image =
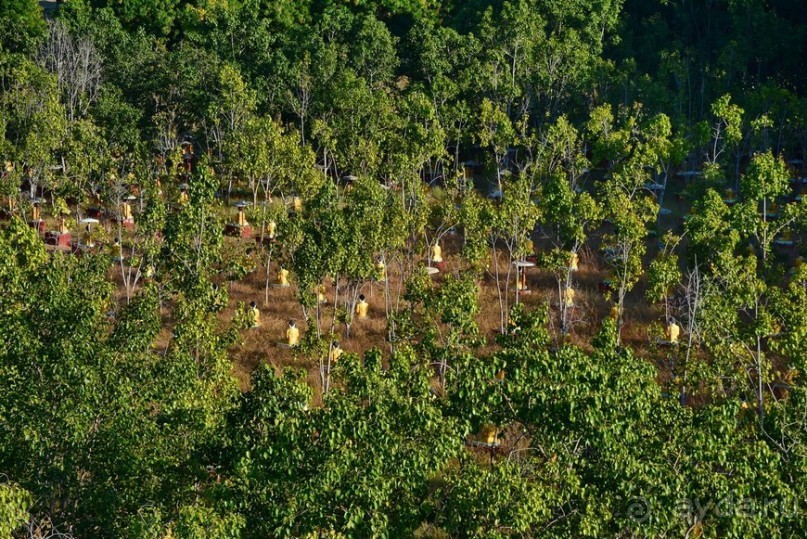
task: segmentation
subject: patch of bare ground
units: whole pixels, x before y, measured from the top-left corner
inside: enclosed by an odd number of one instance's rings
[[[242,342],[228,350],[233,363],[233,373],[243,390],[248,389],[250,374],[260,363],[266,363],[280,370],[286,367],[304,368],[309,371],[309,379],[314,387],[319,386],[319,359],[282,346],[289,319],[295,319],[302,333],[308,328],[298,297],[298,290],[293,278],[289,288],[269,287],[268,302],[265,295],[266,267],[260,267],[240,281],[219,283],[228,291],[228,305],[219,315],[221,323],[230,323],[239,305],[256,301],[261,311],[261,326],[242,332]],[[568,341],[589,350],[591,337],[598,329],[603,318],[609,315],[612,304],[599,290],[599,284],[606,275],[595,254],[588,252],[581,257],[580,270],[575,273],[576,304],[572,312],[574,324]],[[388,351],[383,285],[370,282],[363,290],[369,304],[369,317],[364,320],[354,320],[349,338],[345,338],[343,325],[336,323],[333,329],[344,351],[360,354],[372,348]],[[505,255],[497,260],[500,274],[501,296],[492,269],[482,278],[477,321],[481,333],[488,342],[478,351],[482,355],[496,351],[495,337],[499,333],[502,316],[500,298],[506,294],[508,306],[515,302],[515,275],[511,271],[509,287],[504,284],[509,262]],[[622,333],[624,343],[634,348],[640,356],[650,354],[647,326],[652,322],[659,321],[663,311],[661,307],[648,304],[644,297],[644,283],[640,282],[628,297]],[[549,305],[551,327],[558,327],[558,285],[549,273],[536,268],[528,268],[527,273],[528,293],[519,295],[519,301],[529,310]],[[447,274],[459,272],[458,245],[448,242],[445,251],[446,271],[434,277],[435,285],[440,286]],[[335,310],[332,303],[334,291],[330,283],[326,283],[325,295],[330,303],[318,306],[321,325],[325,331],[330,329]],[[170,341],[172,322],[167,304],[163,314],[164,327],[155,344],[155,349],[164,351]],[[109,276],[117,285],[116,302],[125,303],[126,299],[119,266],[112,266]],[[390,290],[395,304],[400,276],[391,266],[388,273]],[[274,281],[278,266],[273,262],[268,272],[270,281]],[[226,241],[250,241],[227,237]],[[313,310],[308,315],[317,316]]]

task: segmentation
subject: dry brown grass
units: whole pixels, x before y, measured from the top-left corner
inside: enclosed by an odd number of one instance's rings
[[[293,281],[290,288],[269,288],[269,302],[264,302],[265,268],[261,267],[240,281],[220,284],[227,287],[229,303],[219,316],[223,323],[230,323],[239,304],[257,301],[261,311],[261,327],[243,331],[242,342],[229,351],[233,364],[233,373],[243,390],[248,389],[251,372],[263,362],[279,369],[290,366],[308,369],[310,383],[316,388],[320,385],[318,359],[279,345],[284,339],[289,319],[295,319],[302,333],[308,329],[298,298],[298,291]],[[599,293],[597,286],[605,274],[596,258],[590,255],[582,257],[580,270],[575,274],[577,293],[573,316],[577,320],[569,339],[574,344],[590,350],[590,339],[597,330],[602,318],[608,315],[612,304]],[[370,306],[368,319],[353,321],[350,338],[344,338],[344,327],[337,323],[335,327],[336,337],[345,351],[360,354],[372,348],[390,350],[386,337],[386,324],[382,285],[378,283],[367,284],[363,291]],[[629,295],[622,340],[643,355],[649,354],[647,324],[659,320],[660,307],[648,305],[643,298],[644,288],[642,283]],[[495,337],[500,330],[500,312],[499,295],[494,277],[487,273],[481,282],[480,311],[476,322],[488,343],[478,351],[482,355],[496,351]],[[554,327],[557,327],[557,286],[553,277],[547,272],[532,267],[526,276],[531,293],[520,295],[520,301],[529,310],[549,304]],[[155,350],[164,350],[171,336],[170,305],[163,312],[164,327],[155,344]],[[459,269],[455,246],[449,244],[444,251],[447,263],[446,272],[456,273]],[[321,327],[326,331],[331,327],[334,310],[332,303],[320,306]],[[119,269],[111,268],[110,277],[118,286],[116,300],[121,303],[126,301]],[[389,269],[390,290],[397,290],[399,275]],[[508,261],[502,256],[498,261],[502,280],[506,274]],[[332,302],[334,291],[328,282],[325,295]],[[514,301],[514,277],[511,273],[510,304]],[[437,287],[445,280],[445,273],[434,276]],[[269,277],[274,278],[277,268],[273,263]],[[228,238],[227,241],[250,241]]]
[[[288,320],[295,317],[302,332],[306,327],[294,284],[289,288],[270,288],[268,304],[264,302],[265,269],[261,268],[228,288],[230,299],[229,304],[221,316],[224,321],[229,320],[238,304],[257,301],[261,309],[262,327],[246,331],[243,344],[230,350],[235,373],[244,388],[248,385],[249,373],[262,362],[281,368],[288,366],[304,367],[310,371],[311,381],[319,384],[318,362],[316,358],[306,357],[296,351],[277,346],[284,337]],[[595,264],[582,265],[576,275],[578,291],[575,317],[581,320],[573,329],[570,341],[587,349],[593,334],[597,331],[601,319],[610,312],[610,303],[598,292],[597,284],[605,275]],[[360,354],[372,348],[388,350],[382,285],[374,283],[364,289],[370,308],[368,320],[354,320],[349,338],[344,338],[344,328],[338,323],[335,329],[343,350]],[[658,308],[648,305],[643,299],[643,287],[639,286],[630,296],[623,329],[624,343],[646,352],[648,340],[646,329],[648,323],[658,319]],[[483,354],[496,350],[495,337],[500,327],[499,297],[494,277],[487,275],[483,280],[479,299],[480,311],[477,320],[481,333],[489,343],[479,352]],[[521,295],[520,301],[530,310],[547,303],[551,304],[551,313],[556,317],[557,289],[554,279],[547,273],[534,268],[527,273],[531,294]],[[335,309],[331,303],[319,307],[323,330],[330,328]],[[445,248],[448,272],[458,271],[456,252]],[[396,290],[400,276],[389,270],[390,290]],[[326,297],[333,301],[333,289],[329,284],[326,288]],[[507,261],[502,258],[499,262],[501,272],[506,273]],[[446,275],[440,274],[434,278],[437,285],[444,281]],[[514,291],[511,283],[509,300],[512,305]],[[270,275],[277,270],[273,266]]]
[[[231,320],[239,303],[258,302],[262,313],[262,327],[243,332],[242,343],[229,350],[234,374],[243,390],[249,389],[251,372],[263,362],[279,370],[289,366],[307,369],[311,386],[317,391],[320,385],[318,359],[278,345],[283,340],[289,319],[295,318],[302,332],[308,329],[298,300],[296,287],[270,289],[268,302],[264,301],[265,268],[261,267],[237,283],[219,283],[228,288],[229,304],[219,316],[224,324]],[[603,318],[609,315],[612,304],[598,290],[598,284],[606,275],[602,258],[597,253],[599,232],[591,237],[590,247],[581,252],[580,271],[575,273],[576,305],[572,314],[576,321],[568,341],[589,351],[592,336],[598,329]],[[632,348],[637,355],[653,362],[659,370],[659,383],[667,383],[670,371],[664,366],[674,360],[677,350],[670,348],[661,348],[652,343],[648,330],[650,326],[663,320],[663,306],[650,304],[645,298],[646,280],[642,279],[627,296],[622,331],[623,344]],[[372,348],[388,350],[382,285],[374,283],[363,290],[370,304],[369,319],[354,321],[350,338],[343,338],[343,328],[337,324],[335,329],[342,348],[349,352],[360,354]],[[480,310],[477,320],[481,333],[488,342],[477,353],[484,355],[496,351],[495,336],[499,333],[500,317],[499,296],[494,277],[488,273],[483,279],[479,298]],[[531,293],[520,296],[527,309],[550,305],[551,326],[559,327],[557,304],[558,300],[557,284],[551,274],[532,267],[526,276]],[[684,187],[673,184],[663,205],[672,210],[672,214],[661,218],[660,228],[682,232],[681,217],[689,211],[689,203],[676,197],[673,192]],[[444,238],[443,250],[447,263],[447,272],[458,272],[457,254],[461,247],[459,236],[449,235]],[[163,311],[163,328],[154,345],[155,350],[164,351],[170,340],[173,322],[170,318],[170,307]],[[120,303],[126,302],[119,269],[111,269],[110,276],[118,286],[115,300]],[[775,253],[791,266],[799,252],[797,248],[777,248]],[[334,315],[333,305],[321,306],[322,328],[329,329]],[[649,249],[644,261],[646,268],[657,251],[656,238],[648,238]],[[400,277],[389,267],[390,291],[398,291]],[[113,235],[115,225],[107,221],[105,231],[98,229],[99,239]],[[507,273],[508,261],[502,255],[497,261],[502,276]],[[509,304],[513,303],[515,275],[511,275]],[[45,216],[48,231],[56,228],[56,220]],[[445,280],[445,273],[433,277],[438,286]],[[73,222],[73,241],[78,238],[80,231]],[[333,288],[328,285],[326,296],[333,300]],[[274,263],[269,273],[273,277],[278,268]],[[249,241],[233,238],[225,238],[226,242]],[[47,246],[48,250],[71,250]],[[680,248],[686,252],[686,238]],[[539,249],[547,247],[536,240]]]
[[[243,332],[243,343],[229,351],[233,364],[233,373],[244,390],[249,387],[250,373],[263,362],[280,369],[289,366],[305,368],[314,387],[319,385],[318,359],[278,345],[284,338],[288,320],[294,318],[303,332],[307,327],[294,284],[289,288],[269,288],[269,302],[264,302],[265,268],[260,267],[239,282],[219,284],[227,287],[230,302],[220,316],[224,323],[231,321],[238,304],[257,301],[262,313],[262,327]],[[575,275],[577,294],[573,317],[578,320],[569,337],[569,341],[586,349],[590,348],[590,339],[597,330],[603,317],[608,316],[612,304],[598,291],[598,284],[605,276],[602,259],[589,250],[582,253],[580,270]],[[363,290],[370,305],[369,319],[354,321],[349,338],[344,338],[344,328],[337,324],[335,330],[343,350],[360,354],[372,348],[388,350],[382,285],[373,282]],[[641,356],[653,354],[646,329],[651,322],[660,321],[661,308],[648,304],[644,297],[644,284],[643,280],[628,296],[622,333],[624,343],[634,348]],[[499,296],[494,277],[488,273],[481,282],[480,311],[477,320],[481,333],[488,342],[478,353],[485,354],[496,351],[495,338],[500,328],[500,311]],[[549,303],[553,327],[558,327],[557,308],[558,295],[556,282],[550,274],[532,267],[526,275],[531,293],[521,295],[520,300],[530,310]],[[448,235],[443,243],[448,273],[459,272],[457,253],[460,248],[460,238]],[[155,349],[164,350],[170,338],[172,322],[165,311],[163,331],[155,344]],[[327,332],[331,325],[334,309],[332,303],[320,307],[322,326]],[[110,276],[118,286],[117,302],[126,301],[119,270],[110,270]],[[400,276],[389,267],[390,291],[398,290]],[[497,260],[502,280],[507,273],[508,261],[504,255]],[[510,273],[509,304],[513,303],[515,275]],[[333,301],[333,288],[328,283],[325,295]],[[444,281],[445,273],[433,277],[437,285]],[[277,267],[274,262],[269,272],[273,281]],[[251,241],[227,237],[228,242]],[[56,222],[48,222],[48,229],[52,229]]]

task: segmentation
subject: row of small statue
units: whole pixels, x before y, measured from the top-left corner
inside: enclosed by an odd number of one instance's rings
[[[130,201],[137,199],[130,195],[121,203],[119,217],[122,223],[130,224],[134,222],[134,217]],[[232,224],[240,228],[251,226],[246,217],[245,210],[247,203],[237,203],[238,211],[236,221]],[[31,222],[38,222],[42,220],[40,199],[32,199]],[[179,186],[178,205],[183,206],[189,202],[188,185],[183,183]],[[291,200],[291,208],[294,212],[298,212],[302,211],[303,205],[302,200],[299,196],[294,195]],[[269,235],[270,239],[274,239],[276,227],[275,221],[270,221],[267,225],[269,229]],[[161,183],[158,179],[156,182],[157,193],[160,198],[164,197],[162,192]],[[9,207],[14,207],[16,198],[8,195],[7,200]]]
[[[130,202],[123,202],[121,205],[120,217],[122,221],[129,222],[133,221],[133,214]],[[31,221],[34,222],[42,221],[40,201],[36,200],[32,202],[31,215],[32,216]],[[60,226],[65,226],[65,216],[60,216]]]
[[[431,261],[434,265],[438,265],[443,262],[442,249],[439,244],[435,243],[431,248]],[[516,285],[519,292],[525,292],[529,290],[526,277],[526,273],[523,269],[519,272]],[[574,306],[575,290],[569,287],[564,291],[564,302],[567,307]],[[569,266],[570,271],[578,271],[579,267],[579,257],[577,253],[570,253]],[[376,266],[379,281],[385,280],[385,270],[383,262],[379,260]],[[529,252],[534,253],[534,245],[532,240],[528,240],[527,245]]]
[[[238,210],[236,221],[228,224],[225,229],[225,234],[233,236],[238,236],[242,238],[247,239],[252,237],[252,227],[247,219],[245,209],[248,204],[240,201],[236,206]],[[270,220],[267,224],[266,232],[268,240],[273,241],[276,239],[277,229],[277,224],[274,220]],[[298,196],[294,196],[292,200],[292,207],[294,212],[298,212],[302,210],[302,201]]]
[[[290,347],[296,347],[299,343],[300,333],[295,320],[291,319],[288,323],[288,327],[285,333],[285,346]],[[261,314],[256,302],[252,301],[247,313],[248,320],[251,328],[257,328],[261,326]],[[355,308],[355,314],[358,319],[368,319],[369,305],[364,295],[360,295]],[[338,349],[338,344],[336,341],[333,348]],[[337,356],[334,360],[339,358]]]
[[[664,338],[659,341],[662,344],[677,344],[681,333],[681,327],[672,319],[669,318],[664,328]],[[610,317],[616,321],[619,317],[619,309],[617,305],[615,305],[611,308]]]
[[[276,276],[275,286],[281,288],[287,288],[291,286],[289,279],[289,270],[285,268],[281,267]],[[383,261],[380,258],[375,265],[375,276],[377,281],[382,282],[386,281],[386,267]],[[317,290],[319,303],[327,303],[324,299],[324,286],[320,285]]]
[[[764,213],[767,218],[776,219],[779,214],[779,207],[777,203],[771,200],[765,204]],[[731,206],[737,202],[737,195],[734,189],[729,188],[724,191],[723,202]],[[795,195],[794,197],[795,201],[800,202],[807,193],[807,188],[803,186],[793,191]]]
[[[527,283],[526,273],[522,267],[518,274],[516,286],[519,292],[526,292],[530,290]],[[574,305],[574,297],[575,293],[574,289],[568,287],[564,293],[564,302],[567,307],[570,307]],[[569,271],[578,271],[579,257],[576,253],[571,253],[569,261]]]
[[[251,224],[247,221],[245,212],[246,204],[242,203],[237,204],[238,212],[235,224],[240,227],[248,226]],[[295,212],[298,212],[302,210],[302,202],[299,196],[294,196],[292,199],[292,207]],[[276,224],[273,220],[269,222],[276,227]]]

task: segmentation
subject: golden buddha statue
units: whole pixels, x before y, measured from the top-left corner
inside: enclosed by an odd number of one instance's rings
[[[317,300],[319,304],[327,304],[328,302],[327,298],[325,294],[326,292],[326,288],[324,284],[319,284],[316,288]]]
[[[680,327],[673,321],[669,321],[665,329],[665,334],[667,341],[673,344],[677,343],[680,333]]]
[[[290,286],[288,280],[289,271],[284,268],[280,268],[280,269],[277,275],[277,285],[282,287],[286,287]]]
[[[364,295],[359,295],[359,302],[356,304],[355,311],[356,316],[360,319],[366,319],[368,315],[369,304],[367,302]]]
[[[250,308],[248,312],[248,318],[251,328],[256,328],[261,326],[260,318],[260,312],[255,301],[250,302]]]
[[[267,230],[268,238],[271,240],[275,239],[276,235],[277,224],[274,220],[270,220],[267,224]]]
[[[433,263],[440,263],[443,261],[442,254],[442,250],[439,244],[435,243],[431,249],[431,258]]]
[[[82,240],[83,244],[87,247],[94,247],[90,225],[87,225],[82,235]]]
[[[384,263],[382,259],[379,259],[375,265],[376,279],[380,282],[384,282],[386,279],[386,268]]]
[[[328,359],[331,364],[336,363],[339,359],[343,353],[343,351],[340,347],[338,341],[333,341],[329,354]]]
[[[522,291],[528,290],[527,280],[526,276],[526,272],[523,267],[519,273],[519,276],[517,282],[517,290]]]
[[[497,436],[497,429],[495,425],[491,424],[486,424],[481,427],[478,437],[480,441],[486,444],[490,445],[495,444]]]
[[[574,289],[570,287],[567,287],[564,292],[563,302],[566,307],[570,307],[574,306],[574,298],[576,293]]]
[[[128,202],[123,202],[121,206],[121,216],[123,220],[132,220],[133,216],[131,206]]]
[[[237,223],[238,227],[244,227],[248,225],[249,224],[247,221],[245,213],[245,209],[243,206],[239,206],[238,211],[237,219]]]
[[[110,255],[113,261],[122,261],[123,259],[122,248],[119,239],[115,238],[114,242],[110,247]]]
[[[569,268],[572,271],[577,271],[578,269],[579,261],[579,257],[577,253],[572,252],[570,257]]]
[[[286,344],[290,347],[294,347],[298,345],[299,341],[299,329],[296,327],[296,323],[293,319],[289,321],[287,330],[286,331]]]
[[[38,201],[34,201],[32,207],[32,221],[36,222],[41,220],[41,209]]]

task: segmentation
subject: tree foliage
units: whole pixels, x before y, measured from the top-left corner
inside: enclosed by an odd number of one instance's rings
[[[806,405],[807,301],[806,229],[807,87],[803,74],[807,26],[798,2],[769,1],[307,0],[72,0],[42,9],[32,0],[0,2],[0,535],[14,537],[705,537],[803,537],[807,524],[801,504],[807,483]],[[300,345],[286,352],[274,334],[291,312],[302,314]],[[261,325],[250,302],[258,281],[264,290]],[[281,268],[290,272],[288,293],[270,287]],[[367,320],[355,309],[362,294],[373,305]]]

